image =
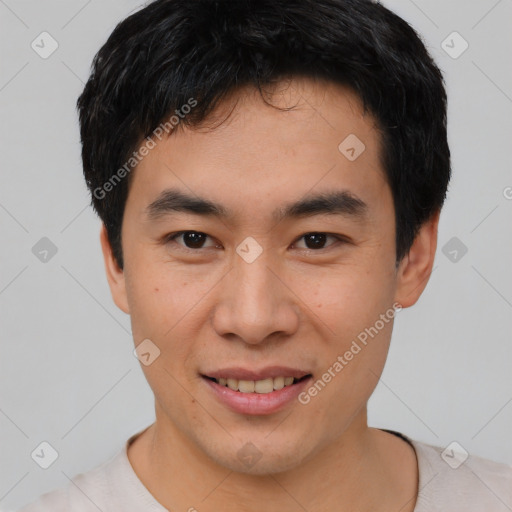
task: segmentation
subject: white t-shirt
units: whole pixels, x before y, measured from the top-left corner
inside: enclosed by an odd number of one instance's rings
[[[415,449],[418,461],[419,478],[418,497],[414,512],[512,512],[512,466],[495,462],[470,455],[464,462],[455,450],[447,450],[442,458],[443,449],[412,440],[400,433],[387,430],[409,442]],[[127,447],[143,430],[129,438],[120,452],[99,466],[85,473],[78,474],[67,486],[42,495],[38,500],[17,512],[112,512],[169,512],[158,503],[139,479],[131,466],[127,454]]]

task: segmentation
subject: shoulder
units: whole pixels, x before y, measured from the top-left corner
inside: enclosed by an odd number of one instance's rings
[[[467,512],[479,512],[483,510],[491,512],[510,512],[512,508],[512,466],[496,462],[469,454],[457,443],[451,443],[446,449],[409,439],[417,453],[419,470],[419,491],[415,512],[430,512],[441,511],[446,512],[460,510]]]
[[[74,512],[97,512],[105,505],[109,492],[109,481],[116,475],[119,465],[122,461],[122,451],[88,472],[77,474],[66,486],[53,490],[42,495],[35,501],[25,506],[16,512],[68,512],[71,510]]]

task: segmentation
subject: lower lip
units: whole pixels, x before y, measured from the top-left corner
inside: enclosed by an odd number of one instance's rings
[[[267,415],[278,411],[296,399],[301,392],[310,384],[312,378],[310,375],[308,378],[278,390],[268,393],[244,393],[237,391],[231,389],[205,377],[202,378],[222,403],[226,405],[234,411],[241,414],[260,415]]]

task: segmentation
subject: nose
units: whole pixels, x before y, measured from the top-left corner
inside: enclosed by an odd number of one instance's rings
[[[220,297],[215,309],[213,317],[213,326],[217,333],[222,336],[241,339],[245,343],[254,345],[266,341],[269,337],[276,338],[289,336],[297,330],[299,323],[299,309],[296,296],[286,282],[286,276],[279,270],[279,266],[271,263],[264,252],[253,262],[249,263],[237,255],[234,259],[234,267],[224,280],[220,292]]]

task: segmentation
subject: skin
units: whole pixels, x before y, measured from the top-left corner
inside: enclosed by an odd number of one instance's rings
[[[383,370],[391,338],[392,320],[305,406],[295,400],[283,410],[262,417],[235,413],[219,402],[199,374],[230,366],[257,368],[282,364],[310,371],[317,380],[350,346],[353,340],[397,302],[406,309],[417,301],[430,277],[437,243],[438,213],[422,226],[412,246],[397,268],[395,264],[395,227],[392,195],[379,160],[380,138],[371,115],[364,115],[356,94],[335,84],[298,78],[278,85],[267,100],[281,107],[296,105],[291,111],[281,111],[265,104],[256,90],[247,88],[223,101],[209,120],[220,122],[195,129],[182,128],[158,143],[135,169],[125,209],[122,230],[124,270],[116,266],[104,227],[100,235],[108,280],[114,301],[131,319],[135,346],[148,337],[162,352],[150,366],[141,366],[155,396],[156,421],[129,446],[128,458],[140,480],[163,506],[171,510],[230,511],[260,511],[264,502],[266,511],[413,511],[416,499],[418,482],[417,460],[413,449],[402,439],[367,425],[367,403]],[[337,215],[323,215],[273,222],[272,211],[309,193],[348,189],[368,205],[365,220]],[[165,189],[172,187],[224,204],[235,216],[224,220],[177,212],[150,222],[144,209]],[[185,230],[208,234],[203,249],[187,248],[187,240],[163,241],[165,235]],[[367,147],[352,163],[337,148],[349,134],[355,134]],[[260,256],[249,265],[234,250],[249,235],[264,249]],[[346,236],[347,243],[328,237],[322,249],[309,249],[304,235],[313,232]],[[261,459],[249,469],[236,454],[249,441],[261,452]]]

